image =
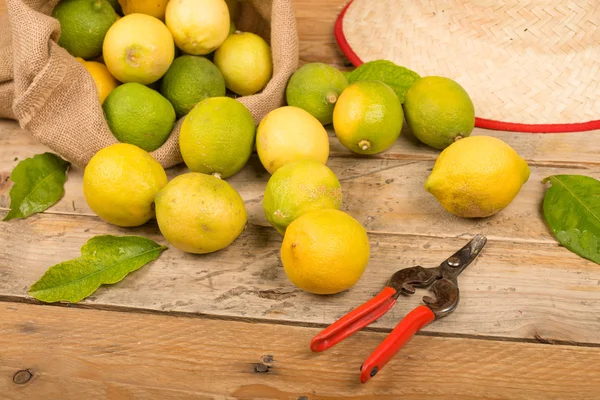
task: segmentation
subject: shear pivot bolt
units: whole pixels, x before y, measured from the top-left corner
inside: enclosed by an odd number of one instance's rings
[[[453,267],[458,267],[460,264],[460,260],[456,257],[452,257],[448,259],[448,265],[452,266]]]
[[[378,368],[377,367],[373,367],[371,371],[370,372],[370,377],[371,377],[375,376],[378,371]]]

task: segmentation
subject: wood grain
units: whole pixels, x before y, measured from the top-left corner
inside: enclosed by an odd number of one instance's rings
[[[359,282],[350,290],[334,296],[311,295],[297,289],[288,281],[279,258],[281,238],[273,228],[250,226],[234,243],[222,251],[202,256],[186,254],[170,246],[157,260],[128,276],[121,283],[102,287],[84,302],[92,306],[113,309],[121,307],[243,318],[308,323],[328,324],[378,293],[391,275],[398,269],[415,265],[435,266],[467,243],[466,239],[445,239],[377,234],[370,234],[372,253],[368,267]],[[600,343],[600,283],[597,265],[583,259],[561,247],[550,245],[505,242],[490,240],[481,255],[460,277],[461,303],[457,312],[425,328],[429,332],[515,338]],[[15,220],[2,224],[0,238],[0,294],[12,298],[28,299],[27,290],[51,265],[79,256],[81,246],[93,236],[105,234],[126,235],[142,235],[168,245],[152,222],[138,229],[117,228],[92,217],[54,214],[41,214],[25,220]],[[420,302],[422,291],[418,295],[401,299],[394,309],[373,326],[386,330],[393,328],[408,311]]]
[[[88,400],[157,399],[365,399],[375,397],[381,399],[533,399],[594,399],[600,389],[600,348],[561,346],[490,341],[456,338],[414,337],[375,378],[362,386],[358,380],[359,366],[384,337],[381,333],[361,332],[323,353],[311,353],[307,345],[319,329],[276,325],[188,318],[18,304],[0,303],[0,345],[3,349],[0,361],[0,392],[6,400],[36,399],[53,400],[84,399]],[[34,378],[22,385],[13,384],[13,375],[20,370],[30,370]],[[265,373],[254,372],[257,365],[268,367]]]

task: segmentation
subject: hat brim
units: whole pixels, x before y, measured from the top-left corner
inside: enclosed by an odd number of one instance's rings
[[[475,126],[486,129],[505,131],[539,133],[562,133],[587,131],[600,129],[600,119],[579,122],[561,123],[531,123],[506,121],[478,116],[475,117]],[[347,40],[345,31],[344,20],[349,7],[353,4],[354,0],[350,0],[341,11],[336,20],[334,28],[334,34],[337,42],[340,49],[352,64],[357,67],[370,60],[363,61]]]

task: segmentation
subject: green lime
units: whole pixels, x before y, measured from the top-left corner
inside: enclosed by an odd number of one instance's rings
[[[269,223],[283,236],[288,225],[302,215],[313,210],[329,208],[340,209],[342,202],[342,192],[340,183],[336,176],[326,165],[314,160],[299,160],[284,165],[275,171],[268,181],[264,194],[263,205],[265,216]]]
[[[475,124],[475,115],[473,102],[463,87],[453,80],[445,77],[429,76],[418,80],[409,88],[403,105],[407,124],[416,138],[422,142],[436,149],[443,149],[447,147],[458,139],[470,136]]]
[[[200,56],[184,55],[175,59],[161,81],[160,92],[164,96],[172,103],[178,117],[185,115],[199,102],[209,97],[218,97],[225,96],[226,90],[224,78],[218,68],[208,59]]]
[[[143,85],[135,82],[128,82],[113,89],[104,102],[103,107],[107,122],[112,133],[120,142],[133,144],[149,152],[156,150],[167,140],[173,128],[176,117],[175,110],[169,101],[158,92]]]
[[[359,81],[348,86],[341,94],[335,106],[333,116],[333,124],[336,135],[342,145],[353,152],[360,154],[375,154],[386,150],[393,145],[401,133],[404,118],[401,104],[395,92],[387,85],[379,81]]]
[[[182,123],[179,140],[180,149],[184,162],[191,171],[207,174],[213,174],[225,179],[235,174],[245,166],[253,150],[256,129],[254,120],[249,110],[240,102],[228,97],[210,97],[199,102],[187,115]]]
[[[323,125],[331,124],[333,120],[333,111],[338,98],[344,89],[348,86],[348,82],[343,73],[336,68],[324,63],[310,63],[304,65],[294,72],[289,81],[286,90],[286,98],[288,105],[295,106],[304,109],[319,120]]]
[[[108,30],[117,20],[117,14],[110,3],[106,0],[63,0],[52,10],[52,16],[60,22],[61,32],[57,43],[75,57],[80,57],[87,60],[95,58],[101,55],[104,38]]]

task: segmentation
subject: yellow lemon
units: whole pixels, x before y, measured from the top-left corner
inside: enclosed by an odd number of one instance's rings
[[[441,152],[435,163],[432,171],[425,184],[425,189],[433,195],[447,211],[458,216],[468,218],[486,217],[494,215],[509,205],[516,196],[525,182],[529,179],[530,171],[528,164],[516,151],[503,141],[494,137],[486,136],[471,136],[459,140],[451,144]]]
[[[164,20],[166,7],[169,0],[119,0],[119,3],[122,9],[124,15],[138,13],[150,15],[161,20]]]
[[[334,209],[322,209],[309,212],[301,216],[291,223],[286,230],[281,249],[281,257],[285,273],[290,281],[296,286],[308,292],[318,294],[334,294],[349,289],[357,283],[367,266],[370,254],[369,238],[365,229],[359,222],[347,213]]]
[[[235,32],[227,38],[214,54],[214,63],[221,71],[224,77],[227,88],[238,95],[245,96],[251,95],[256,93],[264,88],[272,77],[273,69],[273,65],[271,51],[270,47],[263,38],[253,33],[247,32]]]
[[[276,109],[267,114],[261,121],[257,129],[256,146],[259,159],[268,172],[272,174],[283,165],[289,162],[305,159],[311,159],[326,165],[329,155],[329,141],[327,132],[321,123],[308,112],[300,108],[292,106],[285,106]]]
[[[173,35],[177,47],[187,54],[196,55],[205,55],[218,48],[228,36],[230,28],[230,16],[228,6],[224,0],[170,0],[166,8],[165,23]]]
[[[194,172],[180,175],[170,181],[156,196],[156,216],[159,228],[164,237],[175,247],[185,252],[200,254],[208,253],[223,249],[231,244],[243,231],[247,222],[247,214],[243,200],[236,190],[231,187],[227,182],[214,176]]]
[[[90,208],[102,219],[112,224],[125,227],[140,226],[155,216],[153,204],[156,193],[167,184],[167,176],[162,166],[148,153],[133,144],[118,143],[100,150],[92,158],[84,170],[83,185],[83,190],[86,201]]]
[[[275,227],[279,233],[283,235],[288,225],[300,216],[310,211],[318,209],[331,208],[339,209],[342,204],[342,191],[340,183],[335,174],[325,165],[313,160],[299,160],[285,165],[280,168],[270,177],[265,190],[263,200],[263,207],[265,216],[271,225]]]
[[[166,73],[174,59],[175,49],[173,38],[166,25],[157,18],[144,14],[129,14],[120,19],[110,27],[105,37],[103,45],[103,55],[105,63],[108,69],[115,78],[124,83],[129,82],[135,82],[147,85],[157,81]]]
[[[99,62],[93,61],[86,61],[78,57],[76,59],[83,65],[90,74],[96,85],[101,106],[104,102],[104,101],[111,91],[119,85],[119,83],[110,73],[105,65]]]
[[[401,133],[403,122],[403,113],[401,103],[394,91],[387,85],[379,81],[359,81],[348,86],[339,97],[333,112],[333,124],[336,135],[342,145],[353,152],[360,154],[376,154],[384,151],[393,145]]]

